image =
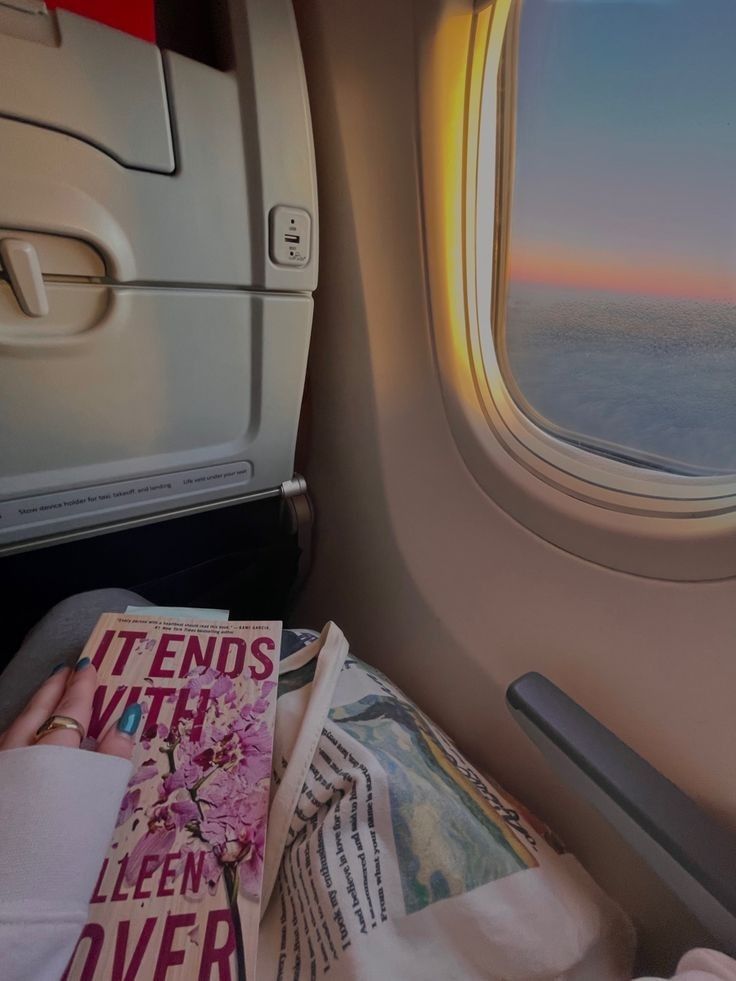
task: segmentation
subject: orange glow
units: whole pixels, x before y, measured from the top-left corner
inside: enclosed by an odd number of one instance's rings
[[[683,298],[736,302],[736,276],[733,271],[699,268],[691,263],[662,263],[661,258],[649,255],[631,255],[627,257],[599,252],[576,252],[566,248],[564,252],[559,252],[553,244],[546,248],[522,249],[512,250],[509,267],[511,278],[517,281],[545,285],[636,294],[647,294]]]

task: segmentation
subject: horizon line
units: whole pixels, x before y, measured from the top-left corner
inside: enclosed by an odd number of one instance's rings
[[[544,254],[524,253],[512,249],[509,256],[508,269],[509,280],[552,287],[647,296],[665,296],[674,299],[687,299],[731,303],[736,302],[736,274],[725,272],[721,274],[695,268],[691,265],[665,267],[653,264],[642,257],[640,264],[623,263],[615,255],[609,258],[599,255],[593,259],[588,255],[559,257],[554,250]]]

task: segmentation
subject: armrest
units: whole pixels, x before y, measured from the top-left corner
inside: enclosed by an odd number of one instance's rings
[[[541,674],[528,673],[511,684],[506,697],[512,714],[566,783],[594,805],[690,909],[729,955],[736,954],[736,837],[721,827],[670,781]]]

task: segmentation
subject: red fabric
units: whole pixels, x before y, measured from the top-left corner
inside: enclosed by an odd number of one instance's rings
[[[46,0],[48,8],[59,7],[100,22],[150,42],[155,42],[154,0]]]

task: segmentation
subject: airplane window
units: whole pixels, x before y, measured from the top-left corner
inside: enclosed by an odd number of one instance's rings
[[[670,473],[700,476],[736,472],[736,57],[736,2],[726,0],[521,0],[507,30],[499,80],[499,111],[510,146],[500,149],[497,192],[502,214],[498,227],[493,316],[497,356],[507,388],[519,407],[542,429],[563,441],[615,460]]]

